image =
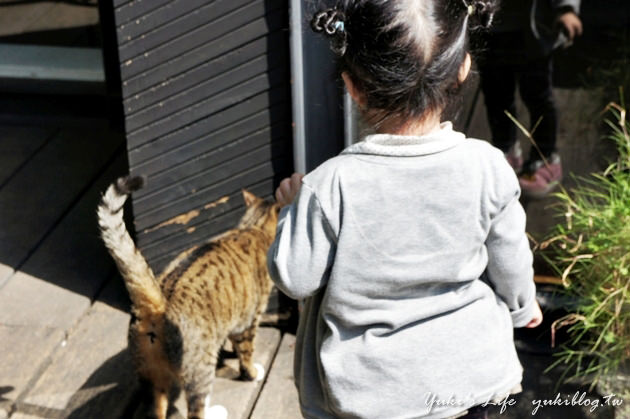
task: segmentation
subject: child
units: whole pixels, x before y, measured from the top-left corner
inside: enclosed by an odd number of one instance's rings
[[[522,193],[533,198],[546,196],[562,179],[562,166],[556,147],[557,117],[552,88],[552,52],[557,46],[569,44],[582,33],[582,25],[578,15],[581,0],[503,0],[492,31],[484,35],[486,51],[480,65],[481,83],[494,145],[502,150],[517,173],[524,169],[519,178]],[[516,140],[516,126],[505,114],[506,110],[516,116],[515,91],[517,84],[530,116],[532,127],[540,121],[533,135],[540,150],[531,149],[527,162],[523,164],[520,147]]]
[[[543,318],[535,299],[531,254],[525,232],[525,215],[520,205],[518,180],[501,152],[486,142],[469,139],[454,130],[449,122],[440,123],[443,110],[469,72],[471,62],[467,50],[469,30],[490,24],[495,5],[492,1],[466,0],[347,0],[313,17],[313,28],[329,36],[338,55],[344,81],[351,96],[377,131],[304,177],[296,174],[282,182],[275,195],[280,203],[287,204],[281,211],[276,239],[268,253],[269,272],[279,288],[293,298],[304,299],[295,349],[295,376],[303,415],[308,418],[447,418],[468,413],[469,417],[484,417],[483,404],[506,397],[519,386],[523,374],[513,342],[513,327],[536,327]]]

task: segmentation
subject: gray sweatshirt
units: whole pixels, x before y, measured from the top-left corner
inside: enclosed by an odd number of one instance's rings
[[[372,135],[326,162],[305,177],[296,201],[281,212],[276,238],[268,254],[269,271],[277,286],[290,297],[306,300],[300,317],[295,354],[295,377],[305,418],[445,418],[462,412],[469,407],[505,395],[521,382],[522,371],[513,342],[513,327],[522,327],[532,319],[535,297],[531,254],[525,232],[525,214],[518,200],[520,192],[516,176],[500,151],[483,141],[467,139],[445,122],[439,131],[420,137],[384,135]]]

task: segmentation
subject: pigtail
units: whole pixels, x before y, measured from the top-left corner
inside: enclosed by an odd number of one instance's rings
[[[468,24],[470,29],[489,29],[491,26],[493,21],[494,15],[498,9],[498,2],[495,0],[461,0],[466,8],[466,12],[468,15]]]
[[[331,39],[331,49],[339,56],[344,56],[347,46],[347,34],[345,26],[345,17],[344,13],[336,9],[328,9],[319,12],[314,15],[311,21],[311,28],[316,32],[324,34]]]
[[[401,124],[410,119],[423,116],[428,112],[442,111],[456,94],[461,84],[458,75],[469,45],[469,35],[476,30],[490,27],[499,0],[336,0],[335,7],[319,9],[312,18],[310,23],[313,30],[326,36],[331,43],[331,48],[337,56],[339,70],[346,72],[360,89],[365,98],[364,110],[369,122],[376,125],[387,120]]]

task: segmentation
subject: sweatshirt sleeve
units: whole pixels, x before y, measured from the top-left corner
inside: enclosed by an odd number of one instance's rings
[[[552,0],[552,6],[554,10],[556,10],[566,8],[571,8],[574,13],[579,14],[580,12],[581,0]]]
[[[520,190],[513,172],[507,173],[508,179],[514,178],[507,196],[507,204],[503,205],[492,218],[489,232],[486,242],[488,253],[487,277],[497,295],[508,305],[513,321],[514,327],[523,327],[533,318],[536,294],[533,278],[533,258],[525,231],[526,218],[525,213],[519,201]]]
[[[270,276],[279,289],[289,296],[295,299],[302,299],[312,296],[322,287],[326,285],[335,254],[336,244],[336,238],[316,196],[307,185],[303,184],[297,197],[293,204],[282,209],[280,215],[275,239],[269,250],[267,260]]]

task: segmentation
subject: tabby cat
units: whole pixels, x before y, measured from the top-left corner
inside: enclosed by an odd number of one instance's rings
[[[244,190],[243,195],[247,208],[237,227],[201,246],[180,254],[157,279],[127,231],[123,218],[123,205],[129,194],[143,186],[143,179],[139,177],[121,177],[107,189],[98,208],[98,219],[103,239],[125,282],[132,304],[132,317],[128,334],[129,349],[142,384],[147,386],[151,401],[148,416],[163,419],[169,407],[180,388],[185,391],[188,408],[188,418],[204,418],[209,406],[210,394],[219,351],[226,339],[230,339],[237,353],[242,379],[253,380],[265,373],[253,363],[254,339],[261,314],[265,310],[272,284],[266,268],[266,253],[274,238],[279,209],[278,205],[267,202]]]

